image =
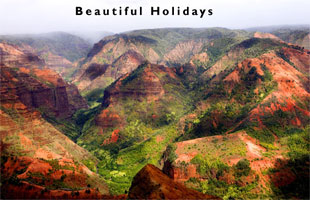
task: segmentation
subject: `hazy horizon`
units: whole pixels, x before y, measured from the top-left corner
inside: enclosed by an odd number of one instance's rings
[[[218,27],[164,27],[144,28],[127,30],[119,32],[114,32],[107,30],[81,31],[72,31],[56,30],[37,32],[31,32],[11,33],[1,33],[0,31],[0,35],[4,36],[9,35],[7,36],[13,35],[17,36],[36,35],[41,35],[53,33],[61,33],[61,32],[70,34],[75,35],[85,34],[90,33],[88,34],[95,33],[106,33],[107,35],[120,34],[128,32],[140,30],[157,29],[166,29],[181,28],[198,29],[217,28],[225,28],[233,30],[244,30],[253,31],[250,29],[257,29],[274,28],[281,27],[279,28],[285,27],[283,28],[289,27],[293,27],[310,28],[310,24],[292,24],[286,25],[288,24],[285,24],[281,25],[274,25],[266,26],[250,27],[238,28]]]
[[[1,0],[0,9],[0,21],[1,25],[0,34],[35,34],[61,31],[70,33],[79,32],[107,32],[118,33],[141,29],[168,28],[201,28],[220,27],[232,29],[246,29],[256,27],[305,25],[309,27],[310,12],[307,11],[310,6],[310,1],[304,0],[254,0],[250,1],[246,0],[237,0],[233,1],[229,0],[207,1],[194,0],[188,5],[185,0],[181,0],[177,1],[173,0],[148,0],[150,1],[138,0],[68,0],[64,1],[58,0]],[[146,9],[150,6],[160,6],[162,9],[180,6],[182,9],[188,6],[192,9],[213,9],[213,15],[202,18],[191,16],[150,16],[147,12],[142,16],[75,16],[75,6],[80,6],[86,9],[99,9],[124,7],[128,6],[132,8],[142,6]]]

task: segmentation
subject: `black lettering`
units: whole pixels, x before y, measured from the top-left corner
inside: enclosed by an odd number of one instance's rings
[[[189,15],[189,7],[187,7],[187,8],[183,10],[183,15]]]
[[[103,15],[109,15],[109,9],[103,9]]]
[[[76,7],[76,15],[82,15],[83,14],[82,7]]]
[[[200,17],[201,19],[204,15],[206,11],[206,9],[200,9],[200,13],[201,13]]]
[[[208,10],[208,14],[210,17],[213,13],[213,10],[211,9]]]
[[[113,15],[117,15],[117,12],[116,14],[117,10],[118,9],[114,8],[112,10]]]
[[[168,15],[169,14],[169,10],[168,9],[164,9],[163,11],[163,15]]]
[[[152,6],[151,9],[151,14],[152,16],[155,11],[157,14],[158,15],[160,15],[160,7],[157,7],[156,11]]]
[[[95,13],[93,14],[97,15],[101,15],[100,12],[100,10],[99,9],[95,9]]]
[[[137,9],[131,9],[131,15],[137,15]]]
[[[87,9],[86,11],[86,15],[91,15],[92,12],[91,9]]]

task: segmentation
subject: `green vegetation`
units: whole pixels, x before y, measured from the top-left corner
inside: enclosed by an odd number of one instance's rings
[[[193,108],[192,105],[191,96],[187,94],[187,89],[178,81],[164,74],[154,70],[154,74],[160,79],[165,91],[165,96],[158,101],[153,100],[149,101],[145,98],[128,96],[118,100],[118,102],[111,107],[95,107],[88,110],[80,111],[75,115],[76,123],[82,125],[82,133],[76,143],[87,149],[100,160],[96,167],[99,174],[106,180],[111,192],[114,194],[124,193],[124,191],[129,189],[133,177],[140,169],[148,163],[158,165],[168,145],[176,138],[177,134],[176,130],[178,120]],[[120,90],[125,92],[142,87],[141,83],[142,79],[142,74],[147,64],[142,65],[121,82]],[[103,128],[96,124],[95,116],[101,112],[109,113],[107,115],[119,116],[119,121],[111,122],[111,126]],[[109,141],[113,132],[118,130],[118,138],[116,143],[106,143],[103,146],[103,141]],[[86,163],[92,170],[96,168],[92,165]],[[109,90],[115,85],[113,84],[105,90]],[[175,159],[171,150],[171,160]]]
[[[271,39],[264,39],[252,38],[248,40],[246,40],[237,45],[237,47],[241,48],[245,48],[245,50],[243,54],[244,58],[258,57],[259,56],[271,50],[275,50],[279,49],[284,46],[288,46],[287,45]]]
[[[145,91],[145,70],[149,63],[144,63],[117,84],[107,79],[107,87],[86,91],[83,94],[91,108],[77,111],[71,119],[60,119],[51,115],[45,107],[38,108],[47,122],[34,126],[30,132],[21,132],[37,146],[45,150],[49,149],[60,155],[64,155],[59,145],[72,154],[77,166],[83,164],[96,173],[106,182],[112,194],[122,194],[129,189],[133,178],[140,169],[149,163],[159,166],[166,160],[183,169],[190,164],[195,165],[200,178],[190,178],[186,185],[202,192],[228,199],[264,198],[267,193],[261,190],[259,178],[251,169],[250,163],[260,160],[260,157],[252,160],[242,159],[235,165],[229,165],[233,159],[245,158],[247,152],[246,145],[237,134],[239,130],[246,131],[248,135],[258,140],[260,145],[266,148],[261,159],[268,157],[272,160],[280,150],[283,156],[290,159],[287,163],[282,163],[279,168],[263,171],[264,176],[271,176],[285,169],[289,169],[298,177],[295,182],[284,187],[273,188],[275,197],[298,197],[306,197],[307,164],[309,163],[309,126],[303,129],[302,125],[307,124],[310,120],[301,109],[308,110],[309,103],[303,99],[292,97],[300,109],[287,110],[283,109],[275,109],[271,115],[267,108],[276,103],[283,108],[288,105],[272,98],[266,99],[268,95],[278,88],[272,74],[264,64],[254,67],[250,65],[241,67],[236,65],[247,58],[253,58],[274,50],[281,58],[292,65],[280,49],[287,45],[268,39],[248,38],[249,34],[243,31],[233,31],[217,28],[211,29],[164,29],[135,31],[114,36],[112,40],[119,41],[121,37],[128,44],[134,44],[141,49],[142,55],[147,56],[150,47],[158,54],[161,59],[181,42],[196,41],[197,38],[205,43],[200,52],[207,52],[209,60],[205,63],[195,61],[195,67],[183,65],[184,71],[178,66],[174,78],[161,69],[150,68],[159,83],[150,86],[164,91],[158,96],[148,94],[152,89]],[[49,183],[48,176],[57,171],[65,169],[75,171],[74,167],[68,165],[62,166],[55,160],[43,160],[53,166],[47,177],[40,173],[30,173],[27,181],[41,185],[48,185],[48,189],[70,188],[73,192],[80,187],[66,183],[67,175],[62,175],[60,179]],[[28,154],[20,143],[17,131],[2,139],[3,143],[8,146],[4,152],[6,156],[18,156]],[[205,72],[225,55],[229,61],[223,61],[223,67],[211,77],[203,78]],[[14,109],[0,108],[14,119],[21,130],[28,126]],[[109,62],[114,55],[111,48],[104,55],[96,57],[96,61],[101,64]],[[175,163],[178,154],[198,154],[189,162]],[[55,136],[59,134],[58,130],[89,152],[84,151],[74,144],[68,144]],[[106,94],[114,95],[112,91],[116,85],[119,98],[108,106]],[[201,137],[197,143],[194,141],[184,145],[184,149],[177,149],[175,142]],[[249,113],[259,105],[261,115],[249,119]],[[23,172],[16,172],[9,181],[19,185],[17,175]],[[237,81],[225,80],[232,72],[236,73]],[[94,185],[102,180],[87,177],[87,181]],[[302,126],[292,125],[292,121],[298,119]],[[184,55],[185,61],[192,55]],[[7,131],[7,127],[3,126],[0,130]],[[47,135],[40,134],[43,128]],[[72,55],[65,55],[73,59],[77,59]],[[262,195],[254,195],[259,192],[266,193]],[[90,75],[95,78],[96,72]],[[179,64],[167,63],[172,66]]]
[[[226,83],[222,80],[209,85],[208,92],[204,98],[210,102],[210,106],[199,116],[197,120],[190,129],[185,131],[188,133],[178,139],[183,140],[212,135],[223,134],[246,117],[251,109],[255,107],[269,94],[277,87],[277,83],[273,81],[272,74],[270,73],[265,65],[261,65],[264,75],[258,74],[256,67],[253,67],[248,71],[243,70],[239,72],[241,82],[234,84],[230,93],[230,89]],[[247,47],[253,45],[252,43],[246,43],[242,45]],[[231,73],[231,70],[228,70],[223,73],[227,73],[224,77]],[[245,128],[245,125],[237,129]],[[253,133],[253,130],[248,130]],[[216,103],[212,103],[215,101],[216,99]],[[260,42],[255,40],[256,42]]]
[[[287,28],[282,28],[272,32],[272,34],[273,34],[280,38],[284,41],[289,43],[296,44],[303,47],[308,49],[310,48],[309,41],[307,42],[306,38],[309,33],[309,29],[300,30],[296,30]]]
[[[213,83],[203,82],[194,74],[190,74],[192,79],[187,79],[186,75],[181,76],[182,84],[162,74],[156,72],[155,74],[160,80],[165,90],[165,96],[158,101],[147,101],[143,99],[131,99],[130,96],[119,99],[117,103],[113,105],[113,109],[99,106],[90,110],[82,111],[76,114],[79,124],[83,125],[82,134],[78,140],[78,144],[87,149],[100,160],[98,164],[83,162],[93,170],[97,170],[100,175],[106,180],[112,194],[118,194],[128,190],[133,177],[145,164],[150,163],[158,165],[164,153],[172,164],[176,159],[175,147],[172,143],[176,138],[180,141],[200,137],[222,134],[233,128],[237,130],[246,130],[249,135],[259,140],[268,151],[263,155],[271,157],[279,147],[272,145],[275,140],[274,134],[280,137],[280,132],[275,133],[276,127],[269,123],[270,116],[262,117],[263,123],[268,125],[269,129],[256,129],[258,122],[244,120],[252,109],[262,102],[277,86],[266,66],[262,64],[260,67],[264,74],[259,73],[256,67],[239,71],[240,82],[230,87],[222,80],[234,70],[234,66],[221,72],[221,79]],[[233,176],[233,180],[244,182],[246,178],[254,176],[249,166],[249,160],[242,160],[232,167],[227,166],[222,160],[235,156],[245,156],[246,150],[244,143],[230,142],[233,138],[223,137],[223,139],[214,139],[207,148],[200,145],[189,145],[185,147],[187,152],[196,151],[203,154],[197,156],[190,162],[198,166],[198,171],[203,177],[207,177],[208,181],[189,181],[190,186],[209,194],[219,193],[224,199],[233,198],[257,197],[250,191],[257,187],[258,177],[253,181],[245,186],[227,183],[219,180],[220,177],[227,173]],[[244,48],[243,52],[236,60],[250,57],[255,57],[272,50],[277,50],[284,45],[268,39],[258,39],[242,40],[238,45],[238,39],[221,39],[213,38],[213,46],[206,46],[208,54],[211,58],[211,62],[215,62],[231,49]],[[137,89],[143,89],[142,83],[143,79],[142,75],[147,63],[139,67],[121,82],[120,92],[125,92]],[[192,105],[203,99],[208,103],[207,109],[201,111],[196,119],[186,122],[185,134],[180,136],[176,135],[177,123],[181,117],[195,109]],[[102,128],[95,124],[94,116],[105,109],[117,114],[123,121],[124,127],[117,125],[112,127]],[[103,90],[95,90],[87,95],[88,102],[94,102],[98,99],[102,98]],[[109,140],[115,129],[119,129],[118,142],[102,145],[104,140]],[[276,121],[287,116],[280,113],[275,113]],[[145,40],[145,38],[128,38],[128,40],[141,40]],[[113,88],[116,83],[112,83],[106,90]],[[228,48],[218,49],[222,44]]]
[[[273,168],[269,170],[270,177],[275,178],[277,177],[276,173],[278,172],[285,171],[289,170],[292,174],[295,177],[293,181],[289,183],[279,187],[272,185],[273,191],[278,198],[283,198],[288,199],[297,197],[303,199],[309,199],[309,176],[310,140],[309,135],[310,127],[308,126],[302,130],[297,130],[293,132],[288,136],[281,138],[281,143],[288,146],[288,151],[287,155],[289,159],[288,162],[282,163],[277,168]]]
[[[216,172],[216,177],[222,176],[224,172],[228,170],[229,168],[229,166],[225,164],[221,161],[218,159],[213,160],[209,160],[207,156],[205,157],[204,157],[200,154],[196,155],[191,161],[192,164],[197,164],[198,166],[198,170],[199,174],[200,174],[207,177],[212,177],[212,173],[214,173],[214,169]]]
[[[177,158],[177,156],[175,152],[176,148],[176,146],[174,145],[169,144],[166,149],[165,154],[166,152],[168,156],[167,160],[171,163],[175,163],[174,162]]]
[[[243,159],[239,161],[238,162],[235,167],[235,176],[238,177],[244,176],[248,176],[251,170],[250,165],[250,164],[249,160],[245,159]]]
[[[82,94],[85,98],[87,100],[88,104],[91,108],[95,107],[101,104],[104,94],[104,92],[105,88],[98,88],[93,90],[92,90],[84,94]]]
[[[207,69],[215,64],[216,60],[217,61],[226,54],[227,54],[230,49],[235,45],[239,43],[243,40],[247,38],[243,36],[244,37],[237,37],[233,38],[229,37],[220,38],[212,40],[211,42],[206,45],[205,50],[207,53],[209,57],[209,60],[207,64],[206,62],[206,69]]]
[[[52,52],[52,53],[66,58],[71,61],[75,61],[83,57],[87,54],[91,47],[89,43],[82,39],[76,36],[67,33],[59,32],[52,33],[32,35],[17,35],[13,36],[5,35],[0,37],[0,41],[5,41],[17,45],[25,44],[29,45],[39,52]]]
[[[203,179],[191,178],[185,183],[186,185],[204,193],[213,195],[218,196],[224,199],[230,199],[257,198],[258,194],[254,194],[250,191],[257,187],[259,179],[257,175],[252,181],[248,182],[247,177],[250,176],[254,176],[249,165],[249,161],[245,159],[240,160],[236,165],[230,167],[222,162],[218,159],[210,160],[207,156],[203,157],[200,153],[191,160],[191,163],[197,165],[199,174],[203,177]],[[237,181],[236,183],[229,184],[225,181],[221,180],[221,178],[226,175],[230,174],[235,177],[230,179]],[[247,184],[241,184],[246,183]]]
[[[111,194],[120,194],[129,189],[132,179],[140,169],[144,167],[148,163],[150,163],[158,166],[158,165],[167,146],[176,136],[175,127],[164,127],[148,139],[121,150],[117,154],[109,153],[105,151],[100,150],[101,154],[104,158],[97,166],[99,174],[106,180],[110,190]],[[157,136],[164,137],[163,141],[159,142],[157,140]],[[95,151],[93,155],[96,155]]]
[[[43,116],[45,120],[52,124],[58,130],[63,133],[71,139],[71,140],[76,141],[77,139],[80,135],[80,127],[74,122],[76,121],[71,120],[57,119],[57,118],[50,115],[46,115],[44,111],[43,112]]]

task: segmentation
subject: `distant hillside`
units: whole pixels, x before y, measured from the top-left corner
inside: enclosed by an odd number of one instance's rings
[[[240,30],[232,30],[221,28],[198,29],[182,28],[167,28],[165,29],[154,29],[138,30],[110,36],[106,37],[94,45],[85,59],[81,61],[78,69],[74,76],[74,81],[80,90],[84,91],[86,90],[106,87],[115,80],[121,76],[137,68],[141,62],[132,60],[147,60],[152,63],[163,64],[170,66],[174,66],[174,64],[181,64],[188,63],[194,55],[207,50],[211,52],[209,61],[209,65],[222,55],[227,47],[248,38],[250,35],[248,32]],[[91,85],[92,80],[88,78],[87,71],[95,65],[101,66],[104,65],[110,65],[111,70],[107,70],[107,73],[103,73],[95,79],[100,81],[101,84],[95,84]],[[110,73],[110,71],[120,71],[115,75]],[[134,63],[128,67],[130,62]]]
[[[300,30],[281,29],[271,32],[283,40],[283,41],[301,46],[307,49],[310,49],[310,29]]]
[[[65,58],[72,62],[77,60],[85,56],[89,50],[91,46],[91,44],[83,39],[77,36],[63,32],[50,32],[52,33],[38,34],[16,35],[4,35],[0,36],[0,42],[7,42],[12,44],[19,45],[25,44],[30,46],[34,49],[40,54],[43,52],[50,52],[54,54]]]
[[[92,45],[98,42],[103,38],[110,35],[113,35],[114,33],[106,31],[83,31],[79,32],[74,32],[71,34],[76,35],[82,38],[92,44]]]
[[[246,29],[246,30],[254,32],[261,32],[270,33],[276,36],[286,42],[298,45],[307,49],[310,49],[310,25],[285,25],[283,26],[275,26],[261,27],[257,27]]]
[[[308,23],[308,25],[304,24],[305,25],[300,24],[302,25],[278,25],[268,26],[254,27],[246,28],[245,30],[253,32],[259,31],[260,32],[268,32],[268,33],[281,29],[298,30],[309,30],[310,26]]]

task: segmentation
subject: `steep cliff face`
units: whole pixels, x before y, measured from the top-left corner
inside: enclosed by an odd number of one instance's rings
[[[30,108],[36,108],[45,107],[51,110],[57,114],[55,115],[63,115],[68,112],[68,102],[65,87],[59,87],[52,89],[44,85],[40,82],[26,74],[17,72],[11,69],[12,68],[1,67],[1,83],[2,99],[1,97],[2,104],[12,104],[10,96],[14,95],[23,103]],[[62,113],[56,113],[57,111]]]
[[[75,79],[79,89],[83,91],[87,90],[90,91],[97,88],[104,88],[123,75],[131,72],[137,68],[141,64],[144,62],[144,57],[138,53],[132,50],[129,50],[116,59],[112,64],[101,64],[93,63],[89,65],[86,69],[79,77]]]
[[[0,42],[0,63],[1,65],[5,65],[9,67],[15,67],[36,68],[44,68],[42,67],[46,64],[45,63],[42,59],[40,59],[38,55],[34,54],[32,48],[28,46],[27,47],[23,46],[19,46],[15,45],[15,46],[7,44],[2,42],[1,44]]]
[[[2,64],[8,67],[19,67],[35,69],[35,68],[40,69],[47,68],[52,69],[60,73],[64,76],[66,76],[68,71],[73,68],[73,64],[66,59],[60,56],[53,54],[50,52],[44,52],[42,51],[38,52],[30,46],[26,44],[14,45],[2,42],[0,45],[0,55]]]
[[[130,74],[125,75],[104,91],[104,100],[102,104],[106,106],[106,109],[102,110],[95,118],[96,125],[100,127],[104,130],[110,128],[122,128],[126,122],[126,118],[121,110],[114,108],[120,106],[121,106],[128,101],[145,102],[155,102],[159,101],[163,98],[167,98],[165,96],[169,96],[170,91],[164,88],[169,84],[179,81],[179,79],[173,70],[164,66],[147,63],[144,63],[138,67],[135,71]],[[168,93],[167,95],[164,94]]]
[[[108,194],[108,190],[104,182],[100,180],[99,176],[83,164],[86,160],[92,160],[92,162],[99,162],[91,154],[76,144],[60,132],[53,126],[43,119],[42,114],[61,119],[71,117],[74,112],[79,109],[87,106],[84,100],[80,95],[76,87],[67,83],[54,71],[45,67],[44,63],[38,56],[31,56],[23,49],[6,44],[0,43],[1,56],[0,71],[1,69],[0,82],[1,103],[0,114],[1,128],[0,132],[1,146],[1,198],[97,198],[103,194]]]
[[[75,87],[65,82],[57,73],[50,69],[46,68],[45,63],[38,57],[33,55],[30,58],[29,55],[23,51],[8,44],[0,43],[1,47],[0,48],[2,53],[1,55],[1,87],[3,98],[1,98],[2,103],[10,104],[10,96],[14,95],[18,99],[30,109],[34,108],[37,109],[41,109],[41,111],[45,111],[57,117],[69,117],[77,110],[83,108],[87,108],[87,105],[85,101],[80,95]]]
[[[127,73],[129,73],[136,69],[136,68],[144,62],[145,62],[145,58],[140,54],[135,51],[129,50],[114,61],[113,64],[116,69],[114,70],[116,71],[115,76],[114,78],[116,79]]]
[[[135,31],[123,34],[110,36],[105,38],[96,44],[85,59],[80,62],[80,68],[75,75],[74,80],[77,84],[79,88],[84,89],[91,84],[89,81],[85,81],[83,77],[89,67],[97,66],[99,67],[105,64],[112,65],[113,74],[111,77],[109,69],[108,71],[100,76],[100,84],[107,87],[108,80],[112,82],[124,74],[130,72],[146,60],[152,63],[172,66],[176,64],[183,64],[189,62],[192,56],[200,53],[204,48],[205,44],[222,36],[226,36],[231,39],[232,38],[247,37],[247,34],[243,32],[231,31],[224,29],[203,29],[199,30],[183,29],[159,29],[157,30],[153,30]],[[93,85],[90,89],[93,89],[97,86]]]
[[[201,40],[199,41],[192,40],[188,40],[190,41],[182,42],[181,42],[178,44],[170,51],[165,54],[162,63],[166,64],[164,63],[168,62],[169,63],[174,63],[183,64],[188,62],[191,57],[192,56],[198,53],[203,49],[203,45],[205,44],[205,41]]]
[[[132,199],[219,199],[217,197],[201,193],[197,191],[187,188],[181,184],[175,182],[166,175],[161,172],[158,168],[153,165],[149,164],[142,168],[139,172],[134,178],[131,187],[130,186],[128,197]]]
[[[138,100],[146,99],[147,101],[158,100],[164,95],[165,91],[163,87],[164,83],[160,79],[160,75],[166,75],[170,78],[177,79],[175,72],[171,69],[163,66],[146,63],[142,65],[133,73],[123,77],[117,81],[114,85],[105,91],[105,100],[104,104],[112,104],[117,102],[117,100],[126,98],[130,98],[140,101]]]
[[[48,51],[41,51],[37,53],[39,54],[40,58],[44,60],[46,64],[46,67],[55,71],[61,75],[63,77],[70,78],[70,76],[75,67],[76,67],[75,64],[64,57],[54,54]]]

